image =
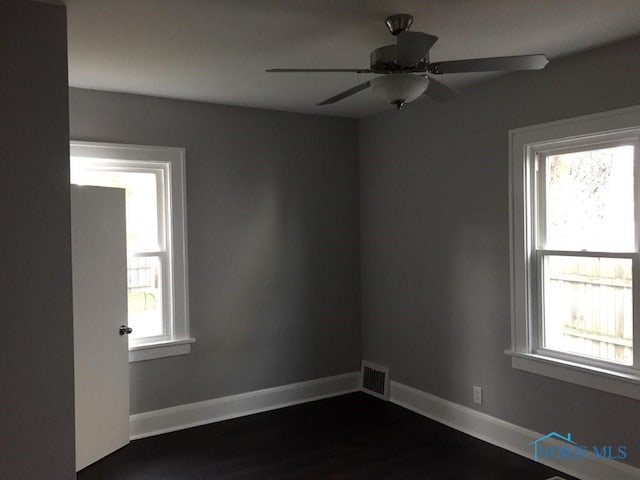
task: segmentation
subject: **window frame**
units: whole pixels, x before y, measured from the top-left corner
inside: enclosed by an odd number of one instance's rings
[[[151,337],[129,342],[129,361],[132,362],[185,354],[190,353],[191,344],[196,340],[191,337],[189,327],[186,219],[185,148],[147,146],[79,141],[73,140],[70,143],[70,161],[87,162],[92,170],[110,170],[126,172],[142,171],[146,173],[156,173],[156,181],[160,183],[158,203],[163,205],[158,220],[160,250],[137,252],[134,256],[164,255],[166,261],[161,263],[163,282],[163,328],[166,335]]]
[[[511,356],[514,368],[634,398],[640,400],[640,269],[639,265],[640,211],[640,107],[636,106],[618,110],[510,130],[509,135],[510,254],[511,264],[511,348],[504,352]],[[634,143],[634,197],[635,239],[633,251],[609,252],[558,250],[538,248],[539,232],[536,227],[538,219],[533,217],[540,209],[540,198],[536,197],[537,164],[541,155],[616,145]],[[555,252],[564,255],[596,256],[600,252],[606,257],[632,258],[633,297],[633,367],[597,359],[543,348],[541,334],[542,324],[540,299],[542,275],[541,262],[544,256]]]

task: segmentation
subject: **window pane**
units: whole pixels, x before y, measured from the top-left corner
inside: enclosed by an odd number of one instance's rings
[[[549,256],[545,256],[543,265],[544,309],[544,348],[593,357],[628,365],[632,364],[633,317],[632,310],[632,259]]]
[[[127,250],[132,251],[155,251],[163,249],[158,234],[158,209],[157,174],[153,172],[132,172],[105,170],[96,170],[79,166],[75,169],[72,162],[71,177],[71,182],[75,184],[122,188],[126,189],[126,210]]]
[[[559,249],[609,251],[631,251],[634,247],[633,145],[548,156],[546,163],[546,249]]]
[[[163,320],[162,295],[161,284],[162,280],[161,263],[159,257],[130,257],[128,259],[128,315],[129,325],[133,330],[131,340],[147,337],[160,336],[164,335]]]

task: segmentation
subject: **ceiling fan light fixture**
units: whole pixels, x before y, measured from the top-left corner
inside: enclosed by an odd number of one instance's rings
[[[398,110],[405,104],[410,102],[416,99],[425,93],[429,84],[429,79],[426,77],[408,74],[390,74],[377,77],[370,81],[371,88],[374,94],[388,103],[395,105]]]

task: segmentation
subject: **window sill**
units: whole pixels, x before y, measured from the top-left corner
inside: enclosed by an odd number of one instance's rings
[[[195,342],[195,338],[189,338],[185,339],[169,341],[135,346],[129,348],[129,363],[155,359],[189,354],[191,350],[191,344]]]
[[[512,367],[521,370],[568,382],[635,399],[640,401],[640,375],[599,368],[536,354],[516,352],[512,350],[506,350],[504,353],[512,357]]]

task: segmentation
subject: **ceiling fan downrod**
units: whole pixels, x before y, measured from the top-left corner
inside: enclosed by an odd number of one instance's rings
[[[413,17],[408,14],[395,14],[390,16],[386,20],[386,24],[390,31],[392,35],[396,36],[402,32],[408,30],[413,22]]]

